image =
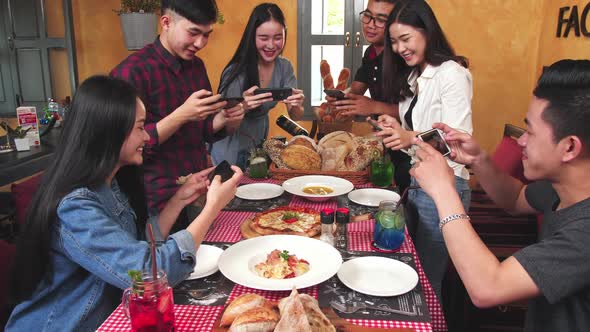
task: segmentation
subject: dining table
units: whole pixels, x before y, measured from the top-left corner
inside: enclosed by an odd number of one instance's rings
[[[404,295],[388,297],[372,297],[350,289],[341,283],[336,275],[320,284],[298,290],[317,298],[321,307],[330,306],[330,301],[340,299],[343,303],[353,301],[361,302],[365,304],[381,305],[407,309],[413,306],[418,313],[414,316],[401,315],[385,313],[378,310],[362,310],[355,314],[343,314],[335,311],[342,318],[351,325],[377,331],[385,330],[413,330],[418,332],[439,331],[446,331],[447,327],[440,304],[422,268],[414,245],[406,229],[404,241],[396,253],[384,253],[372,246],[374,221],[370,215],[365,220],[350,222],[346,225],[346,253],[353,253],[352,257],[377,256],[397,259],[410,265],[418,273],[418,282],[413,290]],[[274,301],[289,296],[290,291],[277,291],[254,289],[234,283],[223,276],[218,270],[212,275],[196,280],[188,280],[176,286],[174,291],[175,331],[193,331],[212,332],[221,331],[217,325],[225,307],[236,298],[245,293],[255,293]],[[347,200],[346,195],[320,202],[308,200],[302,197],[285,192],[278,198],[259,201],[248,201],[236,197],[217,217],[209,228],[203,243],[224,249],[244,239],[241,230],[242,223],[257,213],[278,205],[283,205],[312,208],[319,211],[326,208],[350,207],[351,215],[371,211],[370,207],[359,206]],[[122,305],[119,305],[97,330],[101,332],[130,331],[131,325]],[[281,185],[282,182],[271,178],[263,179],[251,179],[245,175],[239,184],[266,183]],[[214,295],[200,299],[186,294],[204,287],[215,291]],[[356,185],[354,189],[371,188],[371,183]],[[342,256],[345,261],[351,257]],[[377,208],[373,208],[373,213],[377,212]]]

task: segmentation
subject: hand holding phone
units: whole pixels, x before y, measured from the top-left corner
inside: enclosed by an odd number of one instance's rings
[[[442,132],[437,129],[432,129],[425,132],[418,134],[417,137],[430,145],[444,156],[450,155],[451,151],[449,146],[443,136]]]
[[[374,119],[367,119],[367,122],[373,127],[375,131],[381,131],[383,130]]]
[[[345,94],[343,91],[335,89],[324,89],[324,93],[329,96],[337,99],[338,100],[342,100],[347,98],[345,98]]]
[[[221,177],[221,182],[225,182],[233,176],[234,172],[231,168],[231,165],[225,160],[218,164],[212,172],[210,172],[208,178],[211,183],[216,175],[220,175]]]
[[[293,91],[291,88],[259,88],[253,91],[254,95],[266,93],[270,92],[272,95],[273,101],[281,101],[292,95]]]
[[[242,97],[223,97],[218,100],[220,101],[226,101],[227,103],[225,107],[224,105],[224,109],[228,109],[232,108],[236,106],[240,103],[244,101],[244,98]]]

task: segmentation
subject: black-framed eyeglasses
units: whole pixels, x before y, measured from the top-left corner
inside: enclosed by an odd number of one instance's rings
[[[379,28],[384,28],[386,24],[387,20],[387,18],[373,16],[371,12],[365,10],[359,13],[359,17],[362,23],[366,24],[370,24],[371,21],[374,21],[375,26]]]

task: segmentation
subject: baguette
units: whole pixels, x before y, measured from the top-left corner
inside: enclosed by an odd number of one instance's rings
[[[336,84],[336,89],[341,90],[342,90],[346,89],[350,75],[350,70],[347,68],[343,68],[340,73],[338,79],[337,86]]]
[[[324,89],[334,89],[334,82],[331,74],[330,67],[329,63],[325,60],[320,61],[320,71],[323,82]]]

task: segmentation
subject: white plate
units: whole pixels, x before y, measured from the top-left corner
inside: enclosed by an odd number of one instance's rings
[[[197,251],[196,256],[196,264],[194,270],[191,274],[187,279],[188,280],[196,279],[205,277],[211,275],[219,270],[218,263],[220,257],[223,252],[223,250],[215,246],[202,244]]]
[[[343,264],[337,274],[340,280],[348,287],[361,293],[376,296],[394,296],[406,293],[413,289],[417,285],[418,279],[418,274],[414,269],[406,264],[396,260],[388,258],[376,256],[366,256],[349,260]]]
[[[369,188],[364,189],[360,189],[352,191],[348,194],[348,198],[353,202],[362,205],[369,206],[378,207],[380,202],[384,200],[391,200],[395,202],[399,201],[400,195],[392,191],[383,189]]]
[[[353,190],[354,186],[350,181],[338,177],[317,175],[310,175],[306,176],[295,177],[283,182],[283,188],[288,192],[292,194],[304,197],[312,201],[324,201],[337,196],[345,194]],[[333,192],[326,195],[322,195],[308,194],[303,192],[303,189],[309,186],[322,186],[332,188]]]
[[[264,290],[290,290],[294,287],[299,288],[309,287],[320,283],[335,275],[342,264],[342,258],[339,252],[332,246],[324,242],[315,239],[293,235],[268,235],[241,241],[226,249],[219,260],[219,268],[225,277],[238,284],[252,288]],[[259,263],[265,261],[268,254],[275,249],[285,250],[310,263],[310,271],[294,278],[284,279],[269,279],[259,276],[256,272],[254,266]]]
[[[275,184],[265,183],[254,183],[240,186],[237,188],[236,195],[237,197],[248,200],[262,200],[274,198],[279,196],[283,194],[284,190],[281,186]]]

